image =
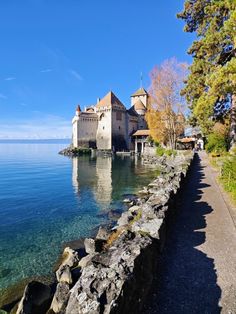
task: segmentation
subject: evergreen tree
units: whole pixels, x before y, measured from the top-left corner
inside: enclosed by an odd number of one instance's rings
[[[185,86],[182,92],[186,97],[187,101],[191,104],[192,114],[192,119],[198,122],[206,133],[210,132],[216,120],[223,117],[230,107],[231,131],[230,135],[232,144],[236,142],[236,50],[236,0],[186,0],[183,11],[177,15],[186,22],[185,29],[186,32],[195,32],[197,37],[190,48],[188,52],[193,58],[193,62],[190,68],[190,73]]]

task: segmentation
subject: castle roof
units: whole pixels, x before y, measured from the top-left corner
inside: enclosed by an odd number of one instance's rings
[[[81,112],[81,110],[80,105],[78,105],[76,110],[77,112]]]
[[[127,110],[128,114],[131,116],[138,117],[139,116],[137,112],[135,110],[133,105],[131,108]]]
[[[98,102],[96,106],[97,108],[106,107],[113,107],[115,105],[121,107],[122,109],[126,109],[124,105],[122,103],[112,91],[110,91],[107,95]]]
[[[137,130],[132,136],[149,136],[150,134],[150,130],[146,129],[139,129],[141,130]]]
[[[146,108],[142,101],[139,99],[134,105],[134,109],[137,111],[138,110],[146,110]]]
[[[144,95],[148,95],[147,91],[142,87],[140,88],[136,91],[136,92],[131,95],[131,97],[140,96]]]
[[[94,113],[94,108],[90,107],[89,106],[86,110],[86,113]]]

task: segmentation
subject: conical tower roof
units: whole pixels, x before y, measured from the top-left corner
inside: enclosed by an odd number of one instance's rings
[[[76,111],[79,112],[81,112],[81,108],[79,104],[78,103]]]
[[[109,108],[114,106],[114,105],[122,107],[122,109],[125,109],[125,107],[122,103],[112,91],[110,91],[107,95],[98,102],[96,106],[98,108],[104,107],[108,107]]]
[[[146,110],[146,108],[142,101],[139,99],[138,100],[136,103],[135,101],[134,108],[136,111],[139,110]]]
[[[136,91],[136,92],[131,95],[131,97],[140,96],[144,95],[148,95],[147,91],[142,87],[140,88]]]

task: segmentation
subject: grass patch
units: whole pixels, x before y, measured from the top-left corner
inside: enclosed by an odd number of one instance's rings
[[[216,157],[213,155],[210,156],[210,162],[212,166],[218,170],[219,174],[219,180],[225,191],[228,192],[234,203],[236,203],[236,157],[235,155],[233,156],[228,153],[226,153],[218,157]]]
[[[164,156],[165,155],[170,157],[171,156],[175,156],[177,155],[177,151],[172,149],[167,149],[163,147],[158,143],[155,143],[156,149],[156,155],[162,157],[160,156]]]
[[[229,192],[235,202],[236,200],[236,156],[232,156],[231,158],[230,156],[226,158],[223,161],[221,169],[221,173],[220,180],[223,184],[224,187],[227,192]]]
[[[136,222],[140,220],[142,217],[142,211],[140,208],[138,211],[130,222],[129,224],[131,225]]]

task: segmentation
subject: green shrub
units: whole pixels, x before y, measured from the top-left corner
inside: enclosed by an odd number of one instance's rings
[[[156,155],[159,156],[163,156],[165,153],[165,149],[163,147],[159,146],[157,147],[156,148]]]
[[[156,147],[156,154],[157,156],[161,156],[165,155],[170,157],[170,156],[174,155],[172,156],[176,156],[177,153],[178,152],[172,149],[166,149],[159,145],[159,146]]]
[[[221,181],[223,181],[224,188],[229,192],[230,192],[232,196],[236,201],[236,156],[233,157],[229,158],[228,158],[225,160],[224,161],[221,170]]]
[[[211,133],[210,135],[209,133],[208,140],[206,146],[206,151],[209,153],[215,153],[220,154],[227,151],[227,141],[224,135],[219,134],[215,133]]]
[[[235,180],[236,182],[236,157],[234,157],[229,159],[228,159],[223,162],[221,173],[222,174],[222,178],[231,178],[231,180]]]
[[[160,143],[158,141],[154,141],[155,148],[156,147],[161,147]]]
[[[165,149],[165,154],[168,156],[176,156],[177,155],[177,151],[172,149],[167,149],[166,151]]]

